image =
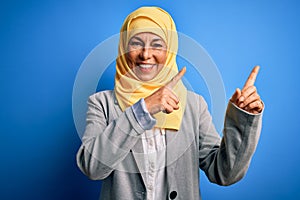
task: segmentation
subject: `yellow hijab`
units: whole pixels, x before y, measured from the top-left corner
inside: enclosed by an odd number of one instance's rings
[[[170,81],[178,72],[176,61],[176,57],[178,46],[178,36],[176,30],[175,24],[171,16],[167,12],[160,8],[156,7],[141,7],[128,15],[124,22],[120,32],[120,38],[118,52],[118,57],[116,61],[115,92],[118,103],[123,111],[128,107],[134,104],[140,99],[148,96]],[[161,37],[167,45],[168,50],[166,63],[165,65],[156,77],[149,81],[142,81],[135,75],[126,62],[126,55],[125,55],[128,43],[131,37],[140,32],[151,32]],[[181,80],[173,89],[173,92],[176,94],[180,101],[178,110],[174,110],[171,114],[167,114],[160,112],[154,115],[157,121],[155,127],[162,128],[179,130],[181,123],[186,103],[187,91]]]

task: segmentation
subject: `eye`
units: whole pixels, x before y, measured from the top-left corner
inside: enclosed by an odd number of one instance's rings
[[[155,48],[162,48],[164,46],[162,44],[158,43],[154,43],[152,46]]]
[[[128,44],[131,46],[136,47],[134,48],[141,47],[144,45],[140,42],[136,41],[132,41]]]

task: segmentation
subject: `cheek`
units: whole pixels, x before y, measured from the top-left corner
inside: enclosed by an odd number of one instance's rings
[[[167,59],[167,53],[168,52],[164,51],[162,52],[157,56],[159,64],[160,63],[161,64],[165,64]]]
[[[137,56],[136,52],[131,51],[131,52],[126,53],[126,57],[125,55],[127,63],[130,65],[132,65],[135,61]]]
[[[131,51],[126,54],[128,59],[130,60],[134,60],[135,56],[135,53],[132,51]]]

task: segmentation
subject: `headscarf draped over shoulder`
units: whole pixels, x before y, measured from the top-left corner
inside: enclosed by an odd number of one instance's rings
[[[176,56],[178,48],[178,36],[174,22],[171,16],[167,12],[160,8],[156,7],[141,7],[128,15],[123,24],[120,33],[120,38],[118,52],[118,57],[116,61],[115,92],[118,103],[123,111],[128,107],[134,104],[140,99],[148,96],[170,81],[178,72],[178,68],[176,62]],[[126,50],[131,37],[141,32],[151,32],[161,37],[165,42],[167,46],[167,57],[165,65],[156,77],[149,81],[142,81],[135,75],[126,62]],[[187,91],[181,80],[177,85],[172,89],[179,99],[179,109],[167,114],[160,112],[154,115],[157,121],[155,127],[179,130],[184,112],[186,100]]]

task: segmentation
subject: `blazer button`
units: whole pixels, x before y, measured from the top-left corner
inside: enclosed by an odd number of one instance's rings
[[[171,200],[172,198],[172,200],[175,199],[177,196],[177,192],[176,191],[172,191],[169,196]]]

